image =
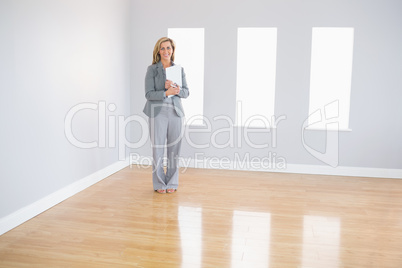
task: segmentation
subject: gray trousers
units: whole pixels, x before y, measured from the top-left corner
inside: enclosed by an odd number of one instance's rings
[[[153,118],[149,118],[149,126],[153,155],[153,170],[152,177],[154,190],[163,189],[178,189],[179,173],[179,156],[181,145],[182,133],[182,118],[177,115],[170,100],[167,100],[164,104],[159,114]],[[167,161],[166,174],[164,170],[164,163],[163,163],[165,147],[167,148]]]

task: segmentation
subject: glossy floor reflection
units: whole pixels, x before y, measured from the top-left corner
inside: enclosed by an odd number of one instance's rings
[[[269,267],[270,239],[270,233],[271,229],[270,224],[270,214],[268,213],[247,211],[240,211],[236,210],[233,211],[232,226],[232,238],[231,245],[232,249],[231,256],[231,267],[243,267],[245,262],[252,267]]]
[[[201,267],[202,259],[202,209],[193,207],[179,206],[178,209],[178,220],[180,232],[181,248],[181,254],[182,258],[181,267]]]
[[[124,169],[0,237],[0,267],[206,267],[265,267],[332,268],[363,267],[402,268],[402,180],[253,172],[189,169],[180,175],[180,186],[177,193],[163,195],[155,193],[152,189],[150,169],[134,167]]]
[[[339,261],[340,241],[340,219],[336,218],[316,216],[304,216],[303,221],[303,241],[302,267],[317,267],[321,260],[327,260],[328,267],[333,267],[335,268],[340,266],[338,262]]]

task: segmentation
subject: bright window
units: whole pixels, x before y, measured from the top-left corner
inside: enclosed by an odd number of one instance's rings
[[[190,92],[190,97],[182,101],[187,121],[190,121],[192,125],[203,125],[203,120],[192,120],[191,118],[200,118],[203,116],[204,82],[204,28],[168,28],[168,37],[173,39],[176,44],[175,63],[182,66],[186,74],[186,78]]]
[[[350,95],[351,89],[353,49],[353,42],[354,32],[353,28],[313,28],[312,33],[311,67],[310,78],[310,91],[309,112],[310,116],[308,122],[311,129],[329,129],[333,127],[345,130],[349,128]],[[330,119],[339,123],[337,124],[328,124]],[[312,116],[314,113],[319,116]]]
[[[269,128],[271,118],[274,114],[275,92],[276,63],[277,43],[277,28],[238,28],[237,55],[237,80],[236,97],[237,103],[236,124],[248,127],[258,127]]]

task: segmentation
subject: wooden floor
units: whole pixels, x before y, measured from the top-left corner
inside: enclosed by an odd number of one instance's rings
[[[128,167],[67,200],[0,237],[0,267],[206,267],[291,267],[316,268],[355,267],[402,268],[402,180],[253,172],[189,169],[180,175],[180,187],[176,193],[163,195],[153,192],[151,181],[151,172],[149,168]]]

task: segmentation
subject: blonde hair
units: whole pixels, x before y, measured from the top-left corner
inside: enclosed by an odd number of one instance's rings
[[[158,63],[161,59],[159,52],[161,47],[161,44],[168,41],[170,42],[172,47],[173,51],[171,58],[172,61],[174,61],[175,51],[175,42],[171,39],[167,37],[163,37],[159,39],[155,45],[153,52],[153,59],[152,64],[154,64]]]

